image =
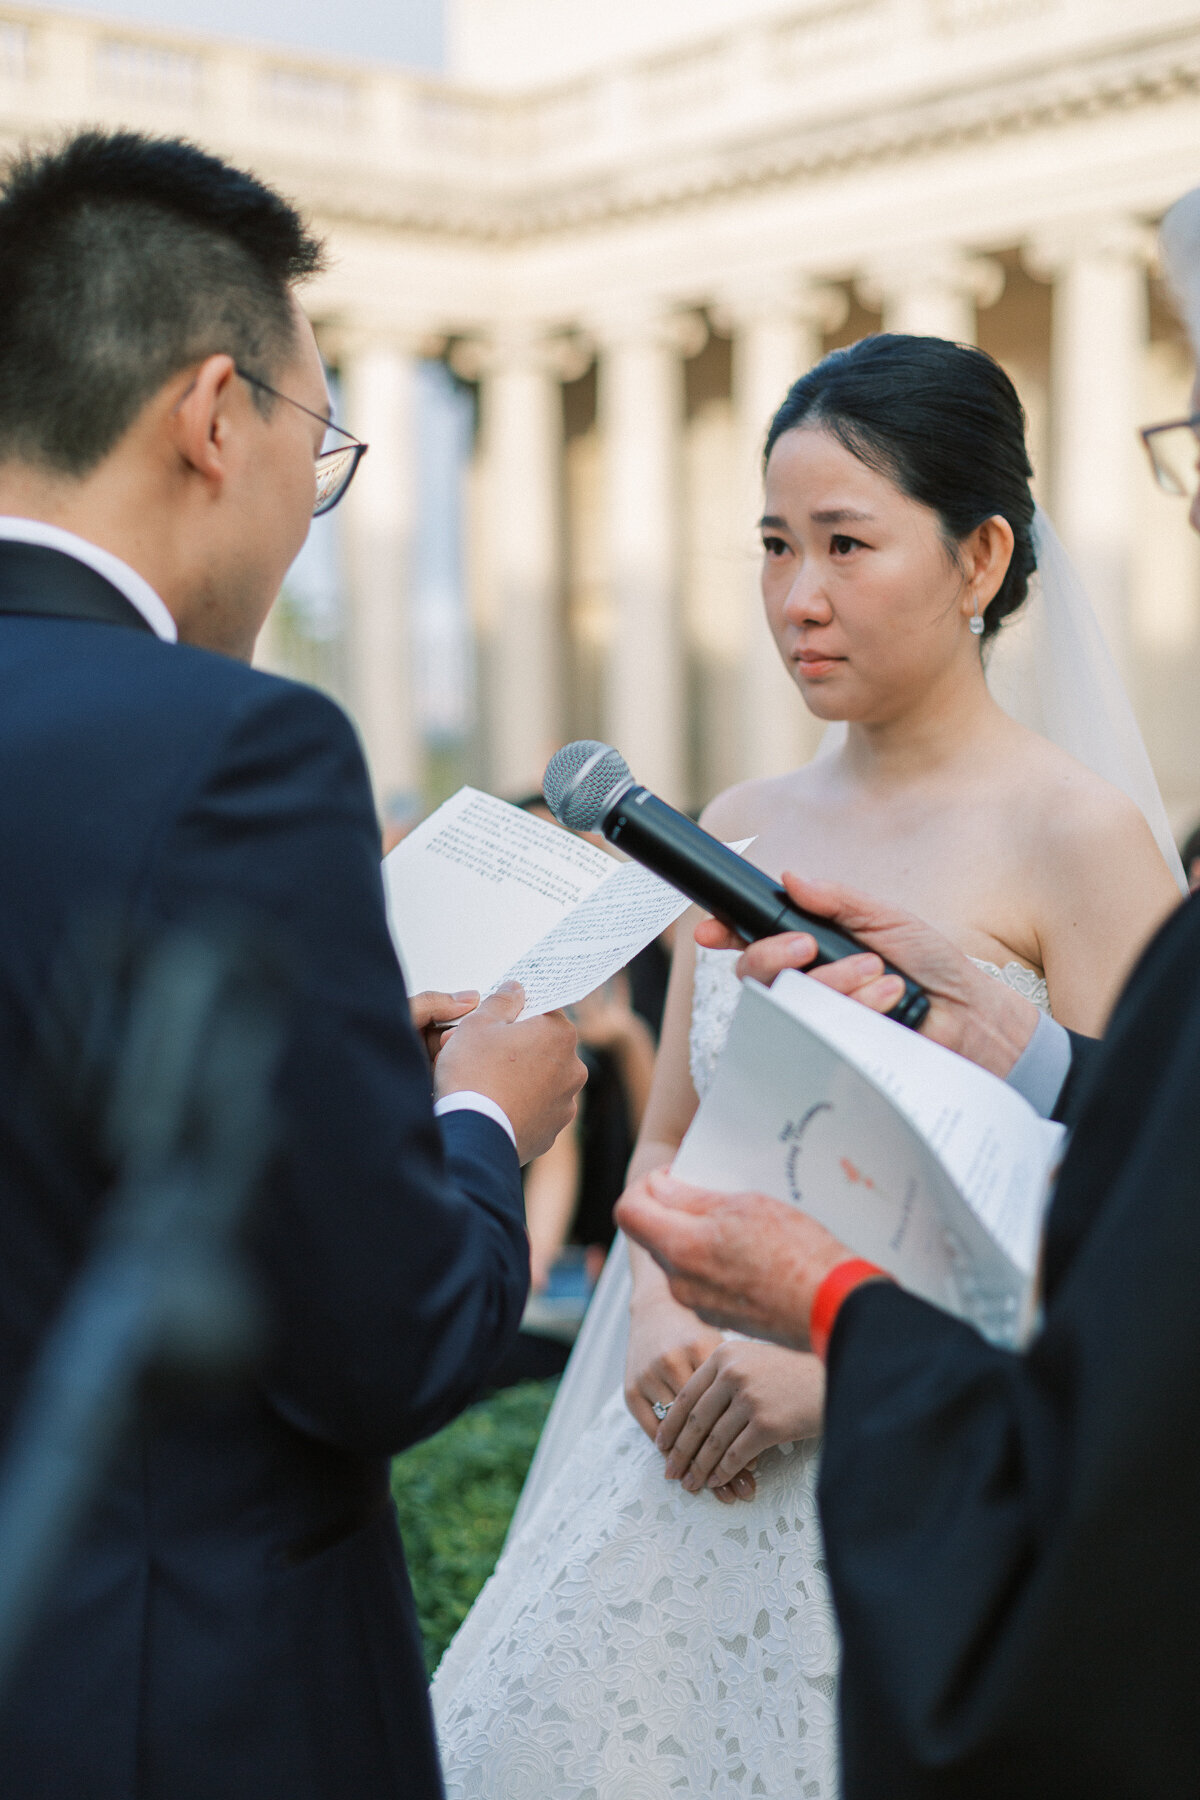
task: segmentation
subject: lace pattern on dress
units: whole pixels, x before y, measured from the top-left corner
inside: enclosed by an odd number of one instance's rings
[[[972,957],[968,959],[985,972],[1029,999],[1048,1015],[1052,1016],[1046,979],[1034,970],[1016,961],[1009,961],[1003,968],[989,961]]]
[[[756,1500],[727,1508],[706,1492],[693,1496],[663,1479],[662,1460],[617,1396],[613,1397],[498,1567],[438,1670],[432,1692],[449,1800],[649,1800],[799,1796],[807,1800],[836,1800],[836,1691],[838,1639],[828,1594],[816,1506],[817,1444],[760,1458]]]
[[[693,989],[693,1002],[689,1035],[689,1060],[691,1076],[697,1095],[702,1099],[711,1082],[741,994],[741,984],[734,971],[741,952],[709,949],[697,945]]]

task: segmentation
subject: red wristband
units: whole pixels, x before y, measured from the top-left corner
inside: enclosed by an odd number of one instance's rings
[[[811,1349],[821,1360],[825,1360],[829,1341],[841,1306],[850,1293],[865,1282],[881,1278],[890,1279],[886,1271],[864,1259],[849,1258],[831,1268],[822,1280],[816,1292],[810,1314],[809,1330]]]

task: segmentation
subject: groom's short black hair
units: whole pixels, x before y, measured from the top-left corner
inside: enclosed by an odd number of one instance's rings
[[[295,345],[290,295],[294,283],[322,267],[323,251],[292,205],[255,178],[182,140],[88,131],[75,134],[54,150],[23,153],[10,167],[0,200],[0,461],[20,461],[77,477],[88,473],[118,441],[147,400],[175,373],[213,353],[224,352],[269,379]]]

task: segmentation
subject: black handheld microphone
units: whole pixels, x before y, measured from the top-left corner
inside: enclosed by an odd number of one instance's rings
[[[806,931],[817,943],[816,964],[830,963],[869,948],[825,921],[803,913],[791,901],[784,888],[683,815],[634,782],[626,762],[614,748],[593,740],[579,740],[560,749],[547,765],[542,789],[550,811],[561,824],[577,831],[597,831],[750,942],[783,932]],[[916,982],[888,963],[886,972],[902,977],[906,990],[888,1015],[915,1031],[929,1012],[929,997]]]

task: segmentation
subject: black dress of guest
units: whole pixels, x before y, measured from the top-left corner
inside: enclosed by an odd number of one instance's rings
[[[1100,1047],[1079,1039],[1064,1114],[1073,1131],[1047,1226],[1044,1327],[1023,1357],[991,1348],[971,1329],[887,1283],[862,1287],[845,1303],[830,1344],[827,1430],[820,1486],[821,1517],[845,1653],[841,1689],[845,1800],[1195,1800],[1200,1791],[1200,897],[1170,919],[1139,963]]]
[[[616,1236],[612,1211],[624,1188],[636,1134],[619,1059],[610,1051],[581,1044],[579,1053],[589,1072],[579,1103],[580,1175],[579,1194],[569,1240],[576,1245],[598,1245],[607,1250]],[[633,958],[626,970],[632,1009],[647,1024],[656,1045],[660,1035],[671,958],[657,938]]]
[[[623,1190],[636,1136],[619,1060],[613,1052],[580,1044],[579,1053],[589,1075],[579,1098],[576,1128],[579,1135],[579,1189],[567,1239],[572,1245],[610,1247],[616,1234],[612,1211]],[[498,1388],[561,1374],[570,1354],[571,1344],[524,1329],[493,1372],[489,1385]],[[660,1032],[671,958],[658,939],[634,956],[627,969],[632,1009],[645,1021],[657,1043]]]

